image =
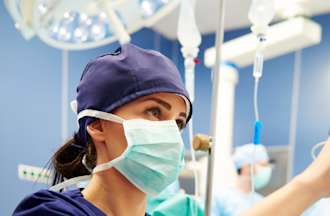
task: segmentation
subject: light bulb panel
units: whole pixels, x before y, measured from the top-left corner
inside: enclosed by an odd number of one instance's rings
[[[109,44],[118,40],[118,37],[126,35],[117,33],[126,33],[130,34],[137,31],[144,27],[150,27],[178,6],[180,0],[128,0],[108,1],[106,2],[111,8],[119,19],[122,24],[123,28],[117,29],[118,25],[113,25],[112,21],[107,15],[106,7],[102,7],[106,0],[93,1],[95,0],[67,0],[63,1],[53,0],[5,0],[8,10],[15,21],[15,25],[21,32],[25,38],[30,38],[34,35],[38,35],[41,40],[47,44],[53,47],[66,50],[79,50],[93,48]],[[124,44],[126,40],[121,40]]]
[[[28,40],[34,37],[35,33],[34,29],[33,28],[33,23],[31,22],[32,18],[32,9],[31,5],[35,4],[34,3],[34,0],[26,0],[28,1],[20,0],[5,0],[4,3],[15,24],[15,28],[19,31],[20,31],[23,36],[26,40]]]

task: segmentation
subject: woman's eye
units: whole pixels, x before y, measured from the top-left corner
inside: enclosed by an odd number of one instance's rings
[[[185,125],[184,121],[180,120],[176,120],[177,125],[180,130],[183,130],[184,129],[186,125]]]
[[[146,112],[147,114],[153,117],[159,118],[161,114],[161,110],[158,108],[149,108],[151,109],[147,109]]]

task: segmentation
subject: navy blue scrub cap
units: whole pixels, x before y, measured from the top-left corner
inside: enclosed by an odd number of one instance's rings
[[[192,110],[192,105],[177,68],[168,58],[158,52],[150,50],[146,50],[131,44],[126,44],[112,53],[100,56],[88,63],[84,70],[79,84],[77,88],[77,113],[87,109],[91,109],[110,113],[115,109],[140,97],[161,92],[174,93],[184,97],[188,107],[187,122],[191,118]],[[87,144],[87,135],[86,126],[96,119],[89,117],[79,118],[79,137]]]

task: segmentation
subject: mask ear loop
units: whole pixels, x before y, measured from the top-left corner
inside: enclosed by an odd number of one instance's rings
[[[81,111],[78,115],[77,120],[78,120],[84,117],[93,117],[110,121],[116,122],[121,124],[125,121],[121,117],[108,113],[100,111],[89,109],[88,109]],[[76,185],[78,182],[87,181],[91,179],[91,175],[86,175],[82,176],[79,176],[74,178],[68,179],[61,183],[55,185],[49,188],[49,190],[55,191],[59,191],[65,188]],[[92,169],[87,165],[86,160],[86,155],[84,155],[82,161],[82,163],[85,167],[90,173],[93,173],[93,169]],[[77,101],[72,101],[71,104],[71,108],[76,114],[77,112]]]
[[[49,188],[49,190],[55,191],[59,191],[65,188],[77,185],[77,183],[85,181],[89,181],[92,177],[92,173],[95,173],[103,170],[101,169],[110,166],[106,164],[101,167],[103,168],[99,167],[95,169],[91,169],[87,164],[86,159],[86,154],[85,154],[82,159],[82,163],[84,166],[91,174],[89,175],[80,176],[65,180],[64,182],[57,184]],[[113,166],[112,164],[111,166]]]
[[[87,170],[91,173],[93,172],[93,169],[88,166],[86,160],[86,154],[85,154],[82,159],[82,163]]]
[[[125,120],[119,116],[109,113],[101,111],[89,109],[88,109],[81,111],[78,115],[78,120],[84,117],[92,117],[109,121],[114,122],[121,124],[123,124]],[[114,159],[110,162],[98,165],[93,169],[91,169],[87,166],[86,161],[86,159],[82,162],[86,164],[85,166],[92,174],[106,170],[112,168],[114,165],[116,163],[122,159],[125,152],[122,155]]]
[[[87,110],[84,110],[79,113],[77,118],[78,120],[84,117],[92,117],[97,118],[114,122],[121,124],[125,121],[124,119],[116,115],[113,115],[113,114],[101,111],[89,109],[85,109]]]
[[[54,191],[60,191],[60,190],[77,184],[78,182],[90,180],[91,179],[91,175],[83,175],[85,176],[81,176],[73,178],[66,180],[63,182],[53,186],[49,188],[49,190]]]

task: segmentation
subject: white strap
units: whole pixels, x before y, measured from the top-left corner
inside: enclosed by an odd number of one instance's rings
[[[76,100],[74,100],[70,102],[70,106],[72,111],[76,114],[77,114],[78,105]]]
[[[95,174],[95,173],[110,169],[111,168],[115,166],[119,161],[123,160],[124,154],[126,153],[127,149],[121,154],[121,155],[111,161],[101,164],[97,165],[93,170],[92,173]]]
[[[100,172],[111,168],[114,166],[111,162],[107,162],[109,163],[100,164],[96,166],[93,170],[93,174],[98,173],[96,172]]]
[[[49,188],[51,189],[48,190],[56,191],[60,191],[60,190],[71,186],[78,185],[76,184],[82,181],[90,180],[91,179],[91,175],[83,175],[85,176],[81,176],[69,179],[65,181],[55,185]]]
[[[122,124],[124,121],[124,119],[116,115],[113,115],[113,114],[100,111],[97,110],[87,109],[82,111],[78,114],[78,120],[84,117],[93,117],[97,118],[114,122]]]

